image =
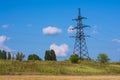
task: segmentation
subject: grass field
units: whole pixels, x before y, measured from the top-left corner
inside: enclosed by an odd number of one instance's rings
[[[21,61],[23,62],[17,61],[10,61],[0,60],[0,75],[120,75],[120,63],[110,63],[102,64],[97,62],[91,61],[82,61],[77,64],[73,64],[69,61]]]
[[[10,76],[6,75],[8,76],[0,76],[0,80],[120,80],[120,76],[114,76],[116,75],[110,76],[48,76],[50,75],[46,76],[42,75],[43,76],[33,75],[27,75],[17,76],[19,75],[15,76]]]

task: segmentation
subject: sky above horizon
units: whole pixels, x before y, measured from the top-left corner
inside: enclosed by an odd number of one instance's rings
[[[1,0],[0,3],[0,49],[3,50],[9,51],[13,53],[19,52],[23,52],[26,56],[26,59],[29,54],[34,54],[32,53],[38,54],[43,60],[44,58],[44,54],[46,50],[54,49],[56,53],[58,61],[59,60],[64,60],[69,58],[69,57],[73,52],[74,45],[75,39],[69,37],[75,35],[75,32],[70,30],[71,27],[75,27],[76,26],[76,22],[71,20],[78,17],[78,8],[81,8],[81,15],[88,18],[89,19],[83,20],[83,24],[90,25],[90,28],[85,28],[85,34],[90,35],[90,37],[86,38],[86,41],[90,57],[94,59],[96,59],[97,55],[100,53],[105,53],[110,57],[111,61],[120,61],[120,9],[120,0]]]

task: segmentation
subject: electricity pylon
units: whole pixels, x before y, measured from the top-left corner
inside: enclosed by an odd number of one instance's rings
[[[84,34],[84,29],[85,27],[89,27],[89,25],[86,25],[82,24],[82,20],[84,19],[88,19],[86,17],[82,17],[80,13],[80,7],[78,10],[78,18],[72,20],[75,20],[77,23],[76,27],[72,28],[74,29],[71,29],[76,31],[76,35],[72,37],[76,38],[75,39],[74,49],[73,53],[79,55],[79,58],[82,59],[90,59],[89,56],[87,47],[85,37],[86,37],[88,36]]]

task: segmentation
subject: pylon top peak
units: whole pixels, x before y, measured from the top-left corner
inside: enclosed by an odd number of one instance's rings
[[[82,17],[81,15],[81,11],[80,10],[82,9],[78,8],[78,18],[72,20],[81,21],[83,20],[81,19],[88,19],[86,17]]]

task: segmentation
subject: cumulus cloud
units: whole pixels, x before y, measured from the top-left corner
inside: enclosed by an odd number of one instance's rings
[[[3,36],[0,36],[0,44],[2,44],[6,41],[10,39],[9,37],[5,36],[1,35]]]
[[[52,48],[55,52],[57,56],[66,56],[68,51],[69,51],[69,48],[67,44],[55,45],[57,44],[51,44],[50,47],[51,50]]]
[[[61,33],[62,31],[62,30],[56,27],[49,26],[45,28],[42,29],[44,30],[42,30],[44,34],[52,35]]]
[[[11,49],[7,46],[3,44],[0,44],[0,50],[4,50],[8,52],[14,51]]]
[[[2,25],[2,28],[8,28],[9,26],[9,24],[6,24]]]
[[[12,51],[9,47],[4,44],[4,43],[10,39],[9,37],[1,35],[0,38],[0,50],[4,50],[10,52]]]
[[[74,27],[73,26],[69,26],[69,28],[67,30],[68,33],[72,33],[76,30],[73,30]]]
[[[111,41],[118,43],[120,43],[120,39],[114,39]]]

